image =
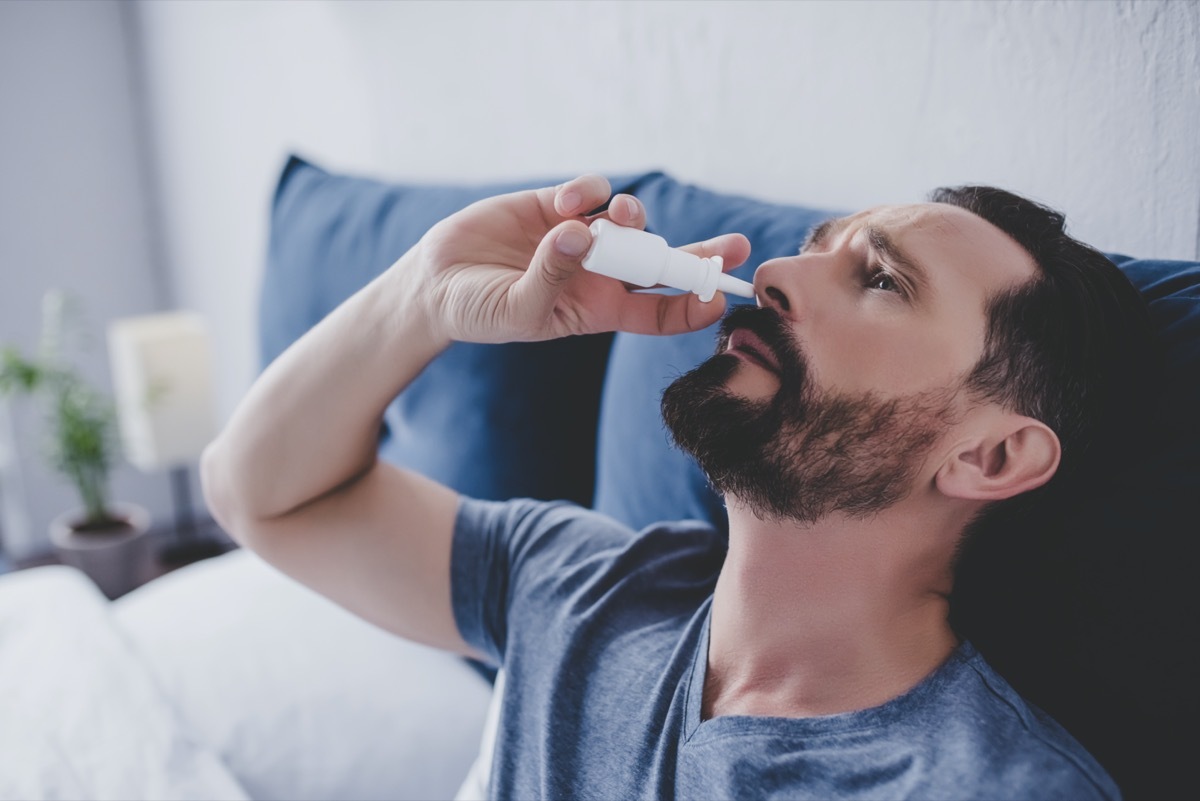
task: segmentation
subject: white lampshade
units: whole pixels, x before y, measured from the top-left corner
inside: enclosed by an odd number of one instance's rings
[[[123,446],[127,459],[141,470],[152,471],[183,466],[197,461],[204,448],[217,435],[213,395],[213,365],[206,324],[200,315],[188,312],[173,312],[115,320],[108,328],[108,345]]]

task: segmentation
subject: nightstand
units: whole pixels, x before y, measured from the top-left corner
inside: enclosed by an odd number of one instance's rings
[[[205,542],[208,547],[188,547],[186,539],[181,541],[174,525],[156,526],[145,535],[145,546],[139,550],[142,554],[135,572],[136,584],[130,591],[187,564],[222,554],[239,547],[213,520],[197,520],[191,539]],[[9,560],[14,570],[62,563],[53,550],[18,560]]]

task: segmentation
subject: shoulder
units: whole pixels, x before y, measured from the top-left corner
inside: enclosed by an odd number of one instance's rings
[[[957,720],[971,720],[970,732],[961,732],[955,741],[980,760],[983,784],[1014,797],[1120,799],[1120,791],[1112,779],[1087,750],[1053,719],[1021,697],[986,661],[969,643],[964,643],[955,657],[960,662],[959,675],[949,699],[955,706]]]
[[[462,496],[459,501],[458,520],[459,527],[482,528],[502,528],[509,531],[530,532],[543,532],[560,530],[565,527],[584,527],[619,537],[625,537],[632,533],[627,527],[608,517],[567,501],[545,501],[527,498],[499,501],[478,499]]]
[[[517,499],[505,501],[490,501],[461,497],[455,524],[455,539],[480,538],[503,542],[515,557],[556,549],[579,555],[586,551],[620,547],[629,542],[635,535],[634,531],[609,517],[565,501],[543,501],[531,499]]]
[[[463,497],[460,501],[456,522],[456,540],[480,537],[503,540],[514,558],[523,559],[535,556],[552,559],[565,565],[598,558],[633,563],[660,555],[680,560],[698,556],[723,559],[725,545],[723,537],[708,524],[700,521],[664,521],[636,531],[606,515],[569,502],[520,499],[505,501],[485,501]]]
[[[564,638],[596,621],[603,621],[606,636],[638,631],[651,622],[691,616],[711,591],[724,559],[724,538],[707,524],[694,521],[662,522],[636,531],[602,514],[569,503],[517,500],[501,502],[462,500],[455,535],[454,586],[478,584],[478,575],[488,576],[487,598],[505,598],[505,617],[519,637],[532,635],[531,647],[545,650],[549,630],[557,628]]]

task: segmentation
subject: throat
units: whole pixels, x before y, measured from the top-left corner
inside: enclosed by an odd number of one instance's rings
[[[778,542],[762,542],[763,532],[751,553],[731,528],[730,547],[712,602],[702,713],[706,719],[726,715],[808,717],[856,711],[878,706],[909,691],[946,661],[959,644],[948,623],[948,602],[939,569],[921,573],[912,562],[879,558],[878,549],[846,547],[854,537],[843,532],[824,540],[816,531],[792,532]]]

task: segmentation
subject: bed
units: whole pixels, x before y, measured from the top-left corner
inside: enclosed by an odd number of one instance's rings
[[[6,767],[0,776],[0,798],[478,798],[486,782],[492,669],[397,640],[275,572],[249,552],[236,551],[174,572],[110,603],[81,575],[64,566],[32,569],[0,579],[0,681],[11,700],[0,728]],[[1169,368],[1158,411],[1162,431],[1145,459],[1063,504],[1021,533],[1067,568],[1048,574],[1025,564],[983,561],[973,578],[984,600],[964,623],[968,636],[1026,696],[1055,716],[1103,762],[1129,797],[1186,797],[1197,791],[1187,761],[1199,744],[1192,725],[1200,705],[1195,640],[1200,598],[1192,574],[1200,531],[1195,507],[1200,481],[1200,264],[1111,255],[1149,300]],[[497,346],[455,344],[389,407],[380,439],[380,457],[409,466],[476,498],[564,498],[599,509],[637,528],[659,519],[695,518],[724,529],[724,511],[693,463],[669,445],[658,419],[658,396],[665,384],[712,352],[711,331],[664,339],[617,334]],[[486,186],[401,185],[328,172],[294,155],[285,164],[272,201],[270,246],[260,292],[260,356],[263,365],[411,246],[431,224],[476,199],[517,188],[557,183],[563,176]],[[647,208],[650,228],[675,245],[737,230],[751,238],[753,257],[734,274],[748,279],[759,262],[794,251],[809,227],[839,211],[775,204],[712,192],[658,172],[610,176],[614,189],[638,194]]]

